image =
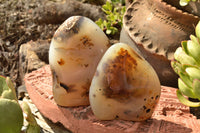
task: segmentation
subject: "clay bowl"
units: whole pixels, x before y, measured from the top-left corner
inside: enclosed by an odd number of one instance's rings
[[[194,34],[194,26],[198,23],[199,19],[198,17],[188,13],[182,11],[177,9],[177,8],[172,6],[161,0],[136,0],[128,7],[123,19],[124,25],[120,38],[121,42],[127,43],[132,46],[138,48],[142,55],[153,67],[156,71],[158,75],[162,85],[177,87],[177,80],[178,76],[175,74],[170,65],[170,61],[173,59],[173,55],[175,51],[181,44],[181,40],[188,40],[190,34]]]
[[[127,7],[135,0],[125,0],[126,6]]]
[[[169,4],[176,7],[176,8],[180,9],[185,12],[187,12],[191,14],[193,14],[199,17],[200,17],[200,2],[195,1],[197,2],[190,1],[188,4],[189,5],[183,6],[182,7],[179,3],[180,0],[162,0]]]

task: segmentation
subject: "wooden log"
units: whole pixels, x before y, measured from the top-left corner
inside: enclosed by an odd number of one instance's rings
[[[98,6],[80,2],[75,0],[65,0],[64,2],[60,2],[54,3],[55,2],[50,2],[46,4],[42,5],[35,10],[33,14],[33,18],[35,23],[42,24],[59,24],[66,20],[68,17],[78,15],[87,17],[93,20],[94,21],[98,20],[100,18],[105,18],[105,15],[101,9],[101,6]]]

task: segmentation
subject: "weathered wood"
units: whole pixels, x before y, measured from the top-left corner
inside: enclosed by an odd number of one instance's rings
[[[22,83],[23,84],[24,84],[23,80],[26,73],[33,72],[31,71],[36,70],[42,67],[48,63],[48,54],[50,43],[48,40],[39,40],[35,42],[31,41],[30,41],[20,46],[19,55],[19,72]]]
[[[33,102],[37,107],[42,114],[53,122],[56,123],[60,123],[64,125],[68,129],[75,133],[118,133],[149,132],[149,133],[156,132],[162,133],[171,132],[199,132],[200,128],[200,120],[196,119],[197,118],[190,113],[189,108],[181,104],[178,100],[176,96],[176,89],[168,87],[162,86],[162,90],[160,99],[151,119],[144,121],[140,122],[126,121],[121,120],[103,121],[98,120],[93,114],[90,106],[80,107],[67,108],[59,106],[55,103],[53,99],[52,88],[52,77],[49,65],[44,67],[25,76],[25,82],[29,95]]]
[[[36,23],[43,24],[59,24],[61,23],[69,17],[71,16],[78,15],[87,17],[95,21],[96,20],[99,18],[105,18],[105,15],[101,9],[101,6],[98,6],[80,2],[79,1],[71,0],[66,0],[63,2],[56,3],[50,2],[46,4],[42,5],[35,10],[33,14],[34,20]]]

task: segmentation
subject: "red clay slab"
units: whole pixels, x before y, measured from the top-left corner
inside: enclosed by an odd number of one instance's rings
[[[25,82],[27,90],[31,99],[36,106],[43,115],[55,123],[59,123],[63,124],[66,128],[70,130],[74,133],[131,133],[135,132],[154,133],[160,132],[159,133],[176,133],[182,132],[180,133],[200,132],[200,120],[199,120],[189,112],[189,108],[181,104],[178,100],[176,96],[176,89],[168,87],[162,86],[162,88],[160,100],[155,110],[151,119],[141,122],[125,121],[121,120],[103,121],[96,119],[91,110],[90,106],[78,107],[69,108],[58,106],[54,101],[52,93],[52,77],[49,65],[46,66],[31,73],[25,76]]]

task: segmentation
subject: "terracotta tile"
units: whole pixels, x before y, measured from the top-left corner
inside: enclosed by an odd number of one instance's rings
[[[52,95],[52,83],[50,67],[48,65],[31,73],[25,76],[25,82],[27,90],[31,99],[36,106],[43,115],[55,123],[61,123],[65,127],[70,130],[74,133],[124,133],[143,132],[157,132],[161,133],[164,132],[198,132],[200,125],[200,120],[199,120],[189,112],[189,108],[181,104],[178,100],[176,96],[176,89],[174,88],[162,86],[161,96],[158,104],[153,114],[151,119],[141,122],[125,121],[121,120],[103,121],[96,119],[91,110],[90,106],[85,106],[69,108],[65,107],[58,106],[54,101]]]

